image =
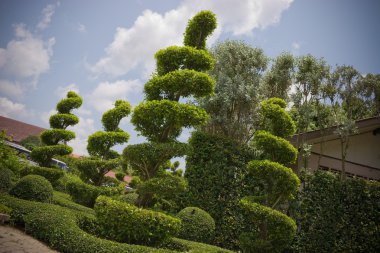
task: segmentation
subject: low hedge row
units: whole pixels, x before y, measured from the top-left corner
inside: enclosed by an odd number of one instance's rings
[[[76,213],[66,208],[50,204],[30,201],[15,198],[7,194],[0,193],[0,202],[13,209],[11,214],[11,218],[13,222],[19,225],[24,225],[27,233],[40,240],[45,242],[51,247],[61,252],[80,253],[132,253],[159,252],[166,253],[182,251],[186,251],[190,253],[201,253],[205,252],[216,253],[232,252],[214,246],[173,238],[168,239],[161,249],[115,242],[98,238],[82,230],[78,225],[80,221]]]
[[[105,196],[99,196],[95,205],[95,210],[98,223],[105,237],[116,241],[139,244],[152,245],[156,245],[171,236],[175,236],[179,231],[181,223],[179,219],[166,215],[162,213],[144,209],[142,209],[128,203],[115,200]]]
[[[95,213],[93,209],[87,207],[76,203],[72,201],[72,199],[70,195],[62,192],[55,191],[54,190],[53,195],[52,203],[63,207],[69,208],[69,209],[81,212],[83,212],[95,215]]]

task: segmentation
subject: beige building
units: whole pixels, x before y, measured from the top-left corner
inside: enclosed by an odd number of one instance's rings
[[[361,120],[356,122],[357,129],[357,133],[349,137],[349,144],[346,155],[345,170],[347,175],[352,176],[362,177],[367,179],[380,180],[380,116]],[[332,127],[327,129],[313,131],[298,135],[293,136],[290,140],[295,147],[302,139],[307,143],[312,145],[310,157],[308,159],[308,168],[315,170],[320,169],[340,172],[342,167],[342,154],[341,141],[335,132],[336,127]],[[302,167],[303,162],[300,158],[297,163],[298,168]]]

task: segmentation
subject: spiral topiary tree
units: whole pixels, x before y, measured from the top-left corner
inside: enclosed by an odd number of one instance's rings
[[[75,133],[65,129],[69,126],[75,125],[79,122],[79,118],[75,115],[71,113],[72,110],[79,108],[82,104],[82,99],[79,95],[72,91],[69,91],[66,98],[61,100],[56,107],[58,113],[51,116],[49,120],[50,126],[52,128],[41,133],[41,140],[46,146],[39,147],[35,147],[31,153],[31,156],[34,161],[38,162],[40,166],[51,167],[50,163],[52,158],[56,155],[66,155],[71,154],[73,150],[70,146],[66,145],[67,142],[75,138]]]
[[[241,234],[239,238],[240,247],[245,252],[280,252],[289,245],[296,232],[296,225],[295,221],[283,213],[285,203],[294,197],[300,184],[298,177],[291,169],[285,166],[296,162],[297,150],[284,138],[295,133],[295,125],[288,114],[285,110],[286,104],[282,99],[276,98],[271,98],[261,103],[261,111],[263,118],[263,126],[264,130],[256,132],[252,144],[254,148],[260,152],[263,160],[255,160],[248,163],[248,173],[245,180],[247,188],[251,190],[252,195],[244,198],[240,201],[247,223],[247,228]]]
[[[87,149],[91,157],[82,159],[77,163],[78,168],[81,174],[81,178],[85,181],[98,186],[102,184],[104,180],[104,175],[112,169],[118,166],[120,155],[115,151],[111,149],[114,145],[126,143],[129,139],[129,134],[121,129],[119,128],[119,124],[122,119],[130,114],[131,110],[131,106],[127,101],[121,100],[117,100],[115,103],[115,107],[105,112],[102,117],[102,123],[105,131],[98,131],[88,137],[88,142]]]
[[[172,46],[158,51],[154,56],[157,62],[156,73],[145,85],[144,89],[145,95],[145,100],[135,108],[131,120],[137,130],[148,139],[150,143],[145,143],[127,146],[123,154],[144,182],[158,176],[163,169],[163,164],[175,156],[184,156],[188,146],[176,140],[184,127],[195,127],[203,124],[207,121],[208,116],[205,110],[194,105],[180,103],[179,99],[191,97],[200,98],[212,94],[214,87],[214,80],[204,72],[211,69],[214,63],[213,58],[205,48],[207,38],[216,27],[216,17],[211,11],[201,11],[189,21],[184,38],[184,46]],[[152,196],[142,194],[138,199],[141,206],[150,206]]]

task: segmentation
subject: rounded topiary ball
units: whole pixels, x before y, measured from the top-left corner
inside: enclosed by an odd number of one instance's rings
[[[181,229],[178,237],[185,239],[200,242],[209,243],[213,240],[215,231],[215,223],[213,218],[205,211],[199,208],[195,207],[186,207],[177,214],[177,217],[181,219],[182,223]]]
[[[19,182],[10,190],[10,194],[18,198],[29,200],[33,200],[43,202],[48,202],[52,199],[53,193],[53,188],[51,184],[48,180],[41,176],[37,175],[28,175],[22,178],[21,178]]]

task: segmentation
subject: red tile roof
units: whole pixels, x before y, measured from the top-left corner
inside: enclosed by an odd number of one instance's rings
[[[6,130],[6,132],[7,136],[12,137],[13,141],[13,142],[20,143],[20,141],[31,135],[38,135],[43,131],[47,129],[43,128],[29,124],[15,120],[1,116],[0,117],[0,131],[2,130]]]

